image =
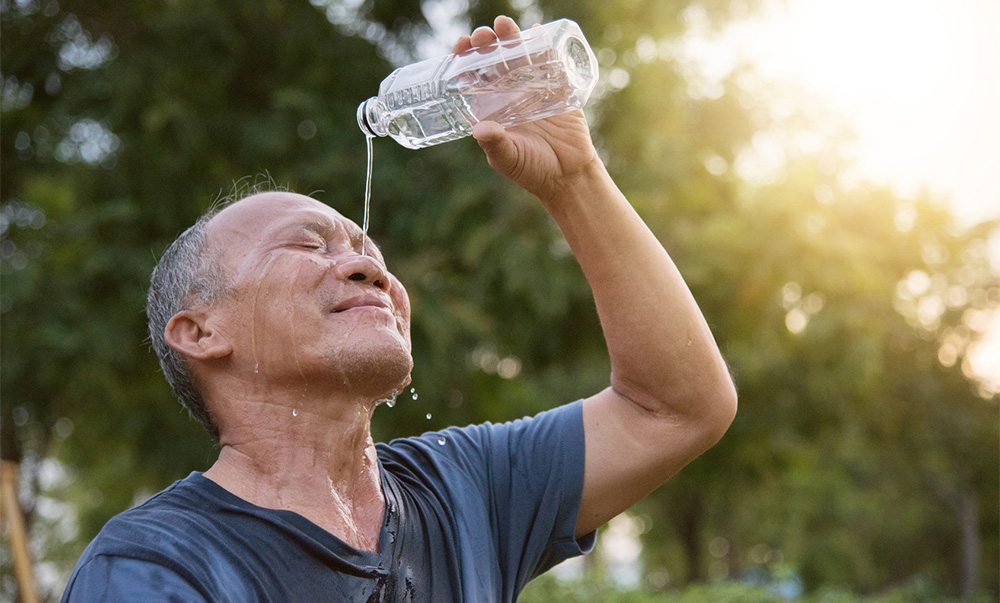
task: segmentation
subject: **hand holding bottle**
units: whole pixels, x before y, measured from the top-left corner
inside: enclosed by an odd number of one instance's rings
[[[474,126],[472,133],[483,149],[491,166],[545,202],[552,201],[564,190],[580,179],[587,170],[600,163],[592,142],[588,124],[582,110],[578,109],[544,119],[505,129],[495,122],[483,120]],[[508,17],[500,16],[495,19],[494,28],[480,27],[469,36],[460,37],[453,49],[456,54],[495,43],[499,39],[517,38],[521,33],[516,23]]]

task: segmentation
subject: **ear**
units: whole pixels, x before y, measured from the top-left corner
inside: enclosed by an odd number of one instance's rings
[[[213,327],[209,318],[203,311],[184,310],[174,315],[166,325],[164,333],[167,344],[176,351],[190,358],[198,360],[206,360],[222,358],[231,354],[233,350],[232,344],[221,331]]]

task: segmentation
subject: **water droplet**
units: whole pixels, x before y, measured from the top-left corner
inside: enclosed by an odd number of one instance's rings
[[[259,374],[259,363],[256,363],[253,371],[255,375],[256,374]]]
[[[688,347],[692,346],[693,342],[693,341],[689,339],[686,343],[686,344]]]
[[[411,386],[410,391],[412,398],[412,400],[416,400],[418,399],[418,395],[415,390],[416,389],[412,387]]]
[[[375,405],[380,405],[384,403],[387,407],[391,408],[395,406],[397,397],[399,392],[392,392],[390,395],[377,401]]]
[[[432,418],[432,414],[431,413],[427,413],[426,415],[426,419],[429,420]]]
[[[438,444],[442,446],[444,446],[446,443],[446,439],[443,437],[439,437],[437,441]]]
[[[292,411],[292,415],[295,417],[297,417],[298,416],[297,409],[293,409]]]

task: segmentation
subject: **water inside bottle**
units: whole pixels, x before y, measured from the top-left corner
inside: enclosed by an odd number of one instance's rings
[[[591,66],[581,41],[572,37],[568,43],[570,61],[564,62],[552,48],[523,54],[519,57],[462,70],[436,87],[429,87],[426,82],[391,93],[385,100],[392,114],[387,124],[388,133],[394,137],[403,136],[406,146],[418,148],[469,136],[474,124],[485,120],[494,121],[503,126],[549,117],[583,105],[584,99],[577,97],[575,84],[580,80],[591,77]]]

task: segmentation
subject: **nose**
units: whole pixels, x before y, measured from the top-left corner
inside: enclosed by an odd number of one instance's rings
[[[335,268],[335,272],[338,278],[359,282],[366,282],[381,290],[388,291],[390,280],[384,266],[372,257],[358,255],[338,262]]]

